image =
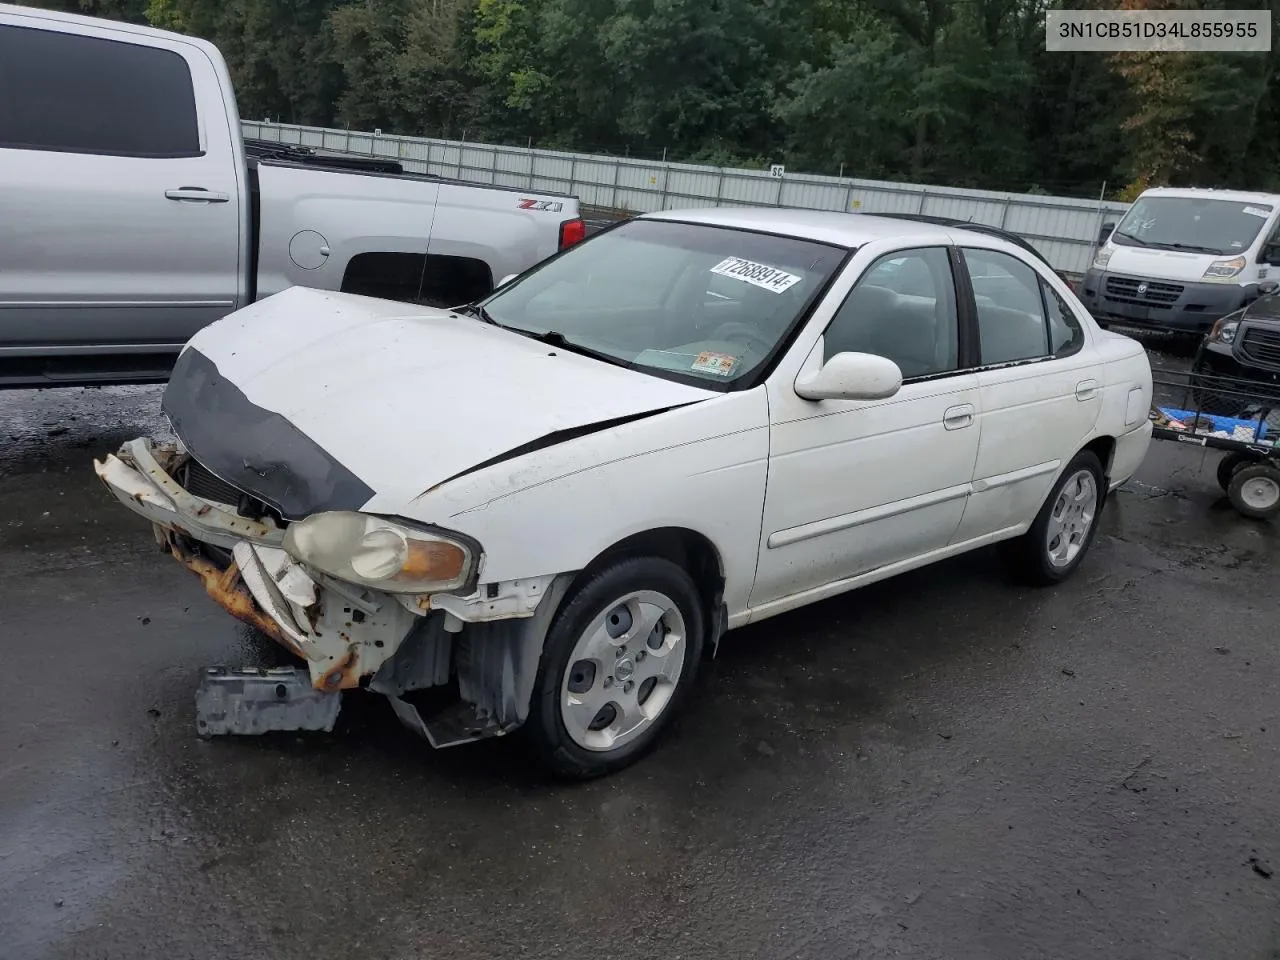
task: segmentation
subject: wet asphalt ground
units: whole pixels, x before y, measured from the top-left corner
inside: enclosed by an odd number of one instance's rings
[[[146,528],[98,487],[89,462],[131,436],[161,430],[157,387],[0,393],[0,657],[0,960],[60,958],[334,958],[883,958],[1280,958],[1280,687],[1280,591],[1277,525],[1246,521],[1225,505],[1212,476],[1217,454],[1158,442],[1139,476],[1109,504],[1095,550],[1073,582],[1044,592],[1010,586],[990,552],[963,558],[732,633],[702,675],[692,707],[658,751],[624,774],[578,787],[547,782],[512,740],[435,753],[401,728],[381,698],[348,696],[336,733],[202,742],[193,735],[193,689],[204,664],[258,662],[263,646],[212,605],[195,579],[156,551]]]

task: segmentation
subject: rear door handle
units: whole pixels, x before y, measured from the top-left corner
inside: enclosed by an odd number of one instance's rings
[[[1098,386],[1096,380],[1088,379],[1078,383],[1076,389],[1075,394],[1078,401],[1086,401],[1093,398],[1097,393]]]
[[[225,193],[210,191],[203,188],[186,186],[181,188],[165,190],[165,197],[170,200],[212,203],[222,203],[229,202],[230,196]]]
[[[964,404],[950,407],[944,412],[943,423],[945,429],[950,430],[962,429],[971,425],[974,419],[974,406],[970,404]]]

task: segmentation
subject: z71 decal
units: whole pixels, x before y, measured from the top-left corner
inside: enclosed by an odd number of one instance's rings
[[[557,212],[562,211],[563,206],[562,202],[554,201],[527,199],[520,199],[517,203],[518,209],[542,211]]]

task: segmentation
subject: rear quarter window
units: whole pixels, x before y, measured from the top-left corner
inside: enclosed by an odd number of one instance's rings
[[[120,41],[0,24],[0,148],[158,158],[199,156],[201,152],[193,85],[186,59],[172,51]]]

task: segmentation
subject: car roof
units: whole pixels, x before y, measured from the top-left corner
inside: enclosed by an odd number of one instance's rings
[[[957,221],[913,215],[847,213],[796,208],[734,207],[719,207],[699,209],[679,209],[643,214],[639,219],[679,221],[790,236],[852,249],[874,240],[909,238],[923,243],[948,245],[966,239],[1003,241],[1033,254],[1043,261],[1043,257],[1020,238],[1012,237],[1005,232]]]
[[[925,214],[887,213],[879,216],[905,220],[925,222],[998,238],[1014,244],[1031,253],[1047,265],[1051,266],[1045,256],[1029,241],[1018,235],[1002,228],[980,223]]]
[[[1156,187],[1144,191],[1143,196],[1159,196],[1188,199],[1214,199],[1239,202],[1258,202],[1274,204],[1280,204],[1280,195],[1272,193],[1205,188]]]

